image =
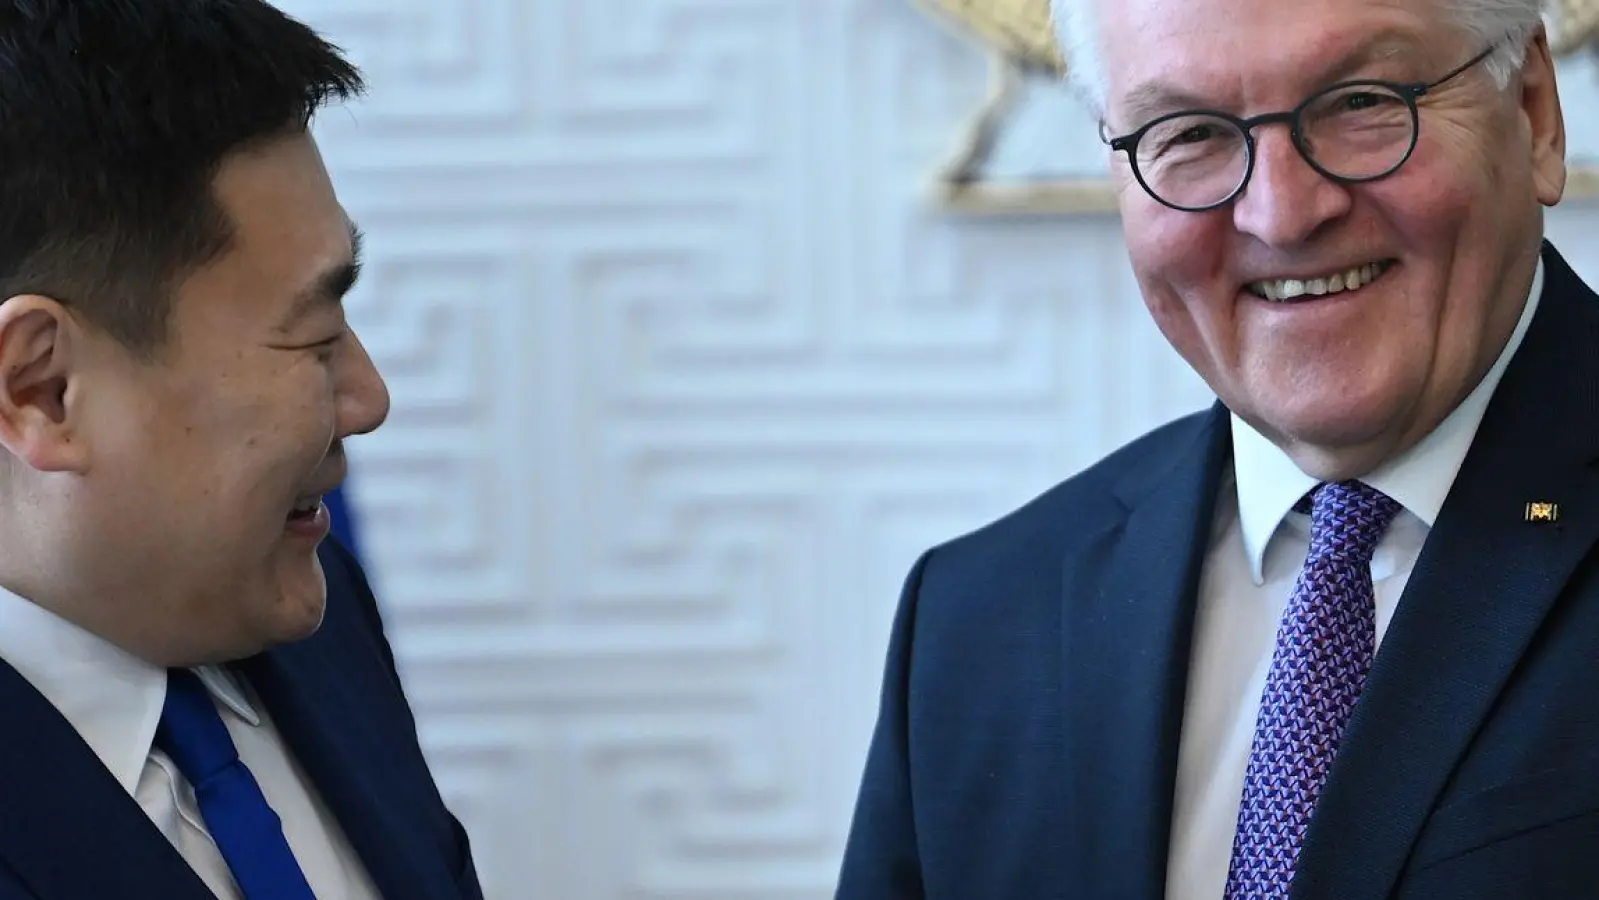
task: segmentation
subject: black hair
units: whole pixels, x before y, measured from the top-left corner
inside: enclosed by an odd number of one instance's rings
[[[221,256],[231,245],[234,227],[211,190],[217,172],[231,153],[307,128],[318,108],[364,91],[360,70],[313,30],[261,0],[0,0],[0,300],[24,293],[52,296],[141,356],[156,353],[169,339],[174,289],[188,274]]]

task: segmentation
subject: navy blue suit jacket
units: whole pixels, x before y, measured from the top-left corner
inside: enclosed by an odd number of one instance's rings
[[[843,900],[1158,900],[1164,896],[1175,775],[1196,595],[1220,480],[1231,456],[1227,413],[1218,406],[1150,433],[1009,516],[922,555],[906,582],[891,637],[880,706],[836,895]],[[1507,369],[1398,605],[1302,849],[1292,896],[1297,900],[1510,900],[1599,896],[1599,411],[1599,300],[1546,243],[1545,292],[1519,352]],[[1528,523],[1524,513],[1530,500],[1558,503],[1556,523]]]
[[[424,760],[375,600],[357,561],[331,538],[318,550],[326,575],[328,599],[323,624],[313,637],[245,660],[235,666],[260,696],[290,749],[339,821],[383,897],[397,900],[482,900],[465,830],[447,809]],[[0,900],[215,900],[209,890],[62,716],[10,666],[0,663],[0,810]]]

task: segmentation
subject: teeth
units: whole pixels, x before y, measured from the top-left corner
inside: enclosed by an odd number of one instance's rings
[[[1280,301],[1291,300],[1305,295],[1318,296],[1356,290],[1373,281],[1387,269],[1388,263],[1369,263],[1346,271],[1308,280],[1294,279],[1275,279],[1256,282],[1247,287],[1250,291],[1269,300]]]

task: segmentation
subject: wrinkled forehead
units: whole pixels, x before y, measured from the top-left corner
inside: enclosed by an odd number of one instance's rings
[[[1212,104],[1290,102],[1286,99],[1364,67],[1403,60],[1413,67],[1451,58],[1462,38],[1438,0],[1107,0],[1087,0],[1094,3],[1108,90],[1107,102],[1113,118],[1140,117],[1163,105],[1202,100]]]

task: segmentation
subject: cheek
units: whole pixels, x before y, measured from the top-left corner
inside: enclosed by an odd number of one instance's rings
[[[338,403],[330,392],[314,402],[307,401],[302,411],[304,443],[308,454],[319,460],[333,442],[337,433],[338,413]]]
[[[1431,252],[1456,243],[1463,232],[1498,230],[1488,227],[1479,211],[1492,210],[1496,220],[1507,208],[1485,199],[1501,194],[1515,179],[1504,159],[1508,154],[1491,154],[1478,138],[1455,127],[1439,127],[1430,139],[1419,141],[1414,153],[1397,176],[1366,185],[1366,193],[1383,221],[1408,243]]]
[[[1408,319],[1413,327],[1450,330],[1447,323],[1482,307],[1473,298],[1492,293],[1495,276],[1506,262],[1506,253],[1526,227],[1517,198],[1506,194],[1503,181],[1515,181],[1469,148],[1435,142],[1420,146],[1404,176],[1368,186],[1365,205],[1376,214],[1368,219],[1384,245],[1395,246],[1411,267],[1411,295],[1405,309],[1392,311],[1397,325]]]
[[[224,416],[230,425],[213,433],[219,442],[212,448],[221,464],[236,479],[238,488],[264,493],[272,503],[279,501],[284,490],[293,490],[313,472],[327,451],[334,431],[335,403],[323,379],[308,369],[303,372],[285,372],[277,380],[262,383],[259,390],[235,397]]]
[[[1159,204],[1138,188],[1123,193],[1121,205],[1123,228],[1130,261],[1142,282],[1171,284],[1181,294],[1196,286],[1210,286],[1226,271],[1232,229],[1225,209],[1201,213],[1178,211]]]
[[[1228,231],[1224,213],[1184,213],[1149,203],[1124,210],[1124,220],[1129,257],[1148,309],[1159,328],[1184,356],[1192,359],[1202,345],[1214,346],[1230,321],[1234,298],[1226,267]]]
[[[338,432],[340,417],[340,398],[336,390],[336,382],[327,366],[316,366],[316,371],[308,374],[295,407],[295,419],[302,446],[314,465],[320,461],[333,442]]]

